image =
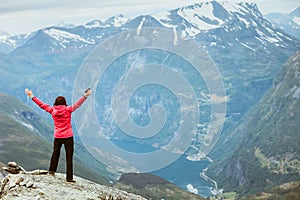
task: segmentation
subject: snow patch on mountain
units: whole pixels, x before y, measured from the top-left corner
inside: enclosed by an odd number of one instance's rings
[[[173,45],[176,45],[178,41],[178,35],[176,31],[176,27],[173,27],[173,31],[174,35]]]
[[[222,6],[229,12],[233,13],[238,11],[238,9],[236,4],[232,4],[228,2],[221,2]],[[244,9],[243,9],[244,11],[246,10]]]
[[[67,44],[71,42],[81,42],[89,44],[94,44],[94,42],[93,41],[89,41],[83,38],[78,35],[74,34],[64,31],[52,28],[51,29],[45,30],[44,31],[45,33],[56,40],[60,42],[61,46],[65,47],[66,46],[63,44]]]
[[[112,25],[116,27],[120,27],[127,23],[129,20],[128,18],[123,16],[124,15],[120,15],[113,17],[112,24]]]
[[[105,21],[99,20],[100,19],[94,20],[84,25],[84,27],[89,29],[98,28],[103,28],[116,27],[120,27],[127,23],[129,20],[129,18],[123,16],[123,15],[119,15],[110,18]]]
[[[292,19],[293,21],[294,22],[299,25],[300,25],[300,17],[295,17]]]
[[[84,27],[89,29],[98,28],[103,27],[101,28],[109,27],[109,25],[105,25],[103,21],[99,20],[94,20],[84,25]]]
[[[219,2],[211,1],[213,2],[205,2],[197,4],[191,5],[167,12],[162,12],[151,16],[161,23],[164,27],[169,28],[174,28],[172,27],[180,28],[185,36],[190,36],[192,37],[204,31],[225,27],[226,28],[227,24],[233,19],[237,19],[243,23],[247,29],[252,26],[258,26],[255,19],[262,17],[255,4],[241,3]],[[247,17],[251,15],[254,19]],[[241,29],[244,27],[237,27]]]
[[[16,46],[16,41],[10,38],[12,37],[7,33],[5,32],[1,32],[0,35],[0,43],[6,44],[14,46]]]
[[[224,20],[219,18],[214,15],[214,5],[211,3],[200,3],[202,4],[197,4],[190,6],[184,7],[180,9],[174,10],[167,12],[162,12],[157,14],[151,15],[154,18],[161,23],[164,27],[169,28],[177,27],[181,25],[185,27],[185,35],[191,36],[195,36],[203,30],[208,30],[218,28],[222,26],[225,23]]]
[[[277,33],[279,32],[275,32],[269,28],[266,27],[265,30],[268,32],[262,32],[261,30],[257,29],[256,28],[256,33],[260,36],[255,38],[259,40],[263,43],[268,42],[274,44],[275,46],[279,46],[284,48],[286,47],[285,43],[284,43],[282,38],[290,40],[292,39],[287,37],[280,34]]]
[[[170,12],[163,12],[159,13],[151,15],[152,17],[158,21],[164,26],[167,28],[173,28],[175,25],[172,24],[172,21],[170,17],[171,16]]]
[[[255,51],[257,50],[244,43],[240,43],[241,45],[253,51]]]
[[[196,4],[192,9],[193,11],[187,7],[178,10],[178,15],[187,20],[195,26],[205,30],[216,28],[220,27],[225,22],[221,19],[217,18],[214,14],[214,7],[212,3],[207,3],[203,4]],[[207,22],[210,21],[210,23]]]
[[[141,22],[137,28],[137,35],[139,35],[143,25],[145,21],[145,17],[143,17],[143,20],[142,18]]]
[[[6,32],[0,32],[0,52],[3,53],[7,54],[9,53],[19,46],[23,45],[34,33],[29,33],[17,35],[13,35]]]
[[[297,88],[294,93],[293,96],[293,98],[300,99],[300,88]]]

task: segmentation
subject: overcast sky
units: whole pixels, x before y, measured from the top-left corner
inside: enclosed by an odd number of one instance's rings
[[[142,14],[152,14],[173,9],[198,2],[202,2],[204,0],[0,0],[0,31],[4,31],[13,34],[31,32],[38,29],[58,24],[63,21],[77,25],[86,23],[95,19],[99,19],[104,20],[110,17],[121,14],[127,17],[132,18]],[[255,2],[263,14],[274,12],[288,13],[300,6],[300,0],[239,0],[246,2]],[[228,1],[237,2],[234,0],[226,0]]]

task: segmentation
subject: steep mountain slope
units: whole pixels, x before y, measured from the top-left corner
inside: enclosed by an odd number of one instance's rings
[[[223,13],[221,18],[224,22],[222,26],[216,28],[203,31],[195,36],[197,41],[207,50],[217,65],[222,75],[227,95],[229,99],[226,105],[226,120],[222,135],[219,140],[222,144],[236,126],[240,123],[246,112],[259,101],[270,86],[272,80],[280,67],[286,60],[300,49],[299,40],[288,35],[281,30],[275,27],[263,17],[255,4],[244,3],[230,4],[225,2],[214,8],[215,13]],[[224,151],[224,148],[234,148],[234,144],[224,146],[217,144],[211,155],[214,159],[220,155],[223,156],[229,151]]]
[[[277,27],[283,30],[287,33],[299,39],[300,39],[300,7],[299,7],[292,12],[288,14],[276,13],[272,13],[265,15],[266,19],[267,19],[273,24]]]
[[[245,197],[242,198],[245,200],[252,200],[256,199],[265,200],[283,200],[281,199],[288,200],[294,200],[299,198],[300,194],[300,182],[298,181],[293,181],[295,182],[291,182],[279,185],[271,189],[267,190],[267,191],[252,195],[249,195]]]
[[[208,171],[209,175],[215,178],[221,186],[228,190],[232,190],[244,193],[248,193],[259,192],[277,185],[291,181],[300,180],[300,140],[299,135],[300,125],[298,121],[300,117],[300,53],[292,57],[285,63],[274,81],[272,86],[258,105],[247,117],[242,125],[234,131],[234,135],[242,135],[241,141],[235,151],[229,156],[225,157],[221,160],[212,164]]]
[[[183,191],[169,182],[161,178],[151,174],[143,174],[130,173],[126,174],[123,174],[118,181],[114,186],[114,187],[133,193],[138,194],[148,199],[167,199],[180,200],[182,199],[197,200],[205,199],[204,198],[186,191]]]
[[[52,127],[47,124],[43,118],[34,111],[25,105],[19,100],[13,97],[0,93],[0,133],[1,137],[0,142],[1,149],[0,154],[0,163],[7,163],[11,161],[15,161],[23,166],[26,170],[44,169],[48,169],[52,150],[52,144],[47,140],[50,136],[52,139]],[[79,174],[83,177],[93,180],[100,183],[108,184],[108,181],[102,176],[92,171],[85,166],[84,159],[80,160],[75,154],[74,165],[74,173]],[[59,171],[65,171],[64,153],[62,153],[62,157],[59,166]],[[101,166],[99,165],[99,172],[101,172]],[[88,155],[86,159],[88,159]]]

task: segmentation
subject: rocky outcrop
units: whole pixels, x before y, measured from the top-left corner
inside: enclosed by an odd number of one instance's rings
[[[46,174],[49,172],[46,170],[39,170],[39,169],[32,171],[27,171],[21,166],[16,164],[18,163],[14,162],[9,162],[7,167],[2,167],[2,169],[9,173],[14,174],[18,174],[20,173],[25,174],[38,175],[42,174]]]
[[[272,86],[259,103],[247,116],[242,124],[235,130],[231,134],[232,138],[227,138],[227,141],[231,140],[231,142],[225,143],[216,147],[227,153],[210,165],[208,169],[208,175],[217,180],[219,185],[227,191],[234,191],[241,194],[248,194],[261,192],[276,186],[277,185],[300,180],[300,170],[299,166],[300,160],[300,154],[299,135],[300,125],[299,121],[300,117],[300,51],[284,64],[273,82]],[[227,146],[231,145],[232,150],[226,151]]]
[[[4,167],[2,168],[11,173],[7,175],[1,180],[0,195],[0,199],[6,200],[11,199],[17,200],[34,199],[36,200],[41,199],[49,199],[53,200],[58,199],[85,199],[122,200],[143,200],[146,199],[140,196],[123,191],[112,187],[100,185],[88,180],[75,176],[76,183],[70,183],[66,182],[65,178],[65,174],[56,173],[55,176],[48,175],[45,170],[41,170],[27,171],[20,166],[13,162],[9,162],[8,167]]]
[[[40,175],[18,174],[10,174],[5,177],[1,182],[0,199],[6,200],[17,199],[49,199],[53,200],[58,199],[91,199],[124,200],[143,200],[146,198],[133,194],[114,188],[97,184],[79,177],[74,177],[77,183],[69,183],[65,181],[65,174],[61,174],[57,173],[55,176],[47,175]]]

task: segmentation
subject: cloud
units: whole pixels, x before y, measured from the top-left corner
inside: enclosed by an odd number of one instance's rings
[[[6,1],[1,2],[0,10],[1,14],[5,13],[14,12],[41,10],[50,10],[57,9],[62,10],[60,9],[69,10],[79,10],[83,8],[87,9],[88,8],[96,8],[100,11],[107,8],[118,8],[127,11],[123,8],[132,8],[131,11],[135,7],[150,7],[148,6],[162,7],[174,5],[174,1],[166,0],[163,2],[156,0],[149,1],[143,0],[138,1],[134,0],[114,0],[106,1],[84,0],[86,1],[78,0],[63,0],[65,1],[57,0],[42,0],[44,1],[36,0],[28,0],[24,1],[14,0]],[[182,1],[181,4],[186,4],[190,1]]]
[[[83,24],[96,19],[103,19],[103,20],[116,15],[123,14],[130,18],[143,14],[149,14],[178,7],[180,6],[176,4],[175,5],[173,0],[165,0],[163,3],[157,0],[150,1],[142,0],[138,1],[134,0],[116,0],[106,1],[84,0],[86,1],[78,0],[67,0],[63,1],[57,0],[27,0],[25,1],[13,0],[2,2],[0,8],[0,26],[2,31],[6,31],[11,33],[30,32],[45,27],[55,25],[63,21],[66,21],[75,24]],[[192,0],[187,1],[182,1],[181,4],[186,4]]]
[[[23,1],[17,0],[1,1],[0,10],[0,24],[1,30],[13,33],[28,32],[41,28],[57,24],[63,21],[66,21],[75,24],[83,24],[96,19],[100,19],[104,20],[110,17],[117,15],[122,14],[130,18],[140,15],[157,13],[196,3],[197,3],[209,0],[163,0],[165,1],[157,0],[148,1],[150,0],[112,0],[108,1],[86,0],[85,1],[79,0],[63,0],[65,1],[57,0],[29,0]],[[297,8],[300,4],[299,0],[287,0],[283,1],[279,0],[251,0],[258,3],[258,6],[263,12],[274,11],[293,9]],[[236,2],[235,0],[231,2]]]

